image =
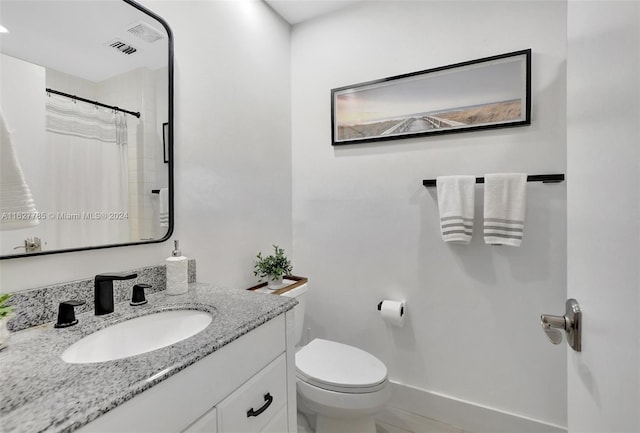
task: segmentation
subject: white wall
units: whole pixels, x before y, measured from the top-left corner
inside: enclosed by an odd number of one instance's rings
[[[398,382],[552,424],[566,425],[566,348],[549,344],[540,328],[539,314],[561,312],[566,294],[566,262],[565,185],[529,184],[525,236],[521,248],[485,246],[480,235],[481,218],[476,218],[474,238],[470,246],[446,245],[440,238],[436,193],[421,186],[422,179],[448,174],[483,174],[489,172],[522,171],[534,174],[565,172],[565,116],[566,4],[562,2],[369,2],[292,28],[292,105],[294,272],[311,278],[307,322],[312,335],[356,345],[380,357],[389,367],[391,378]],[[330,89],[337,87],[527,48],[533,48],[532,125],[527,127],[331,148],[330,136]],[[408,322],[403,329],[392,329],[383,323],[376,310],[377,302],[386,298],[408,300]],[[482,188],[476,190],[476,216],[482,216]]]
[[[89,80],[50,68],[46,68],[46,87],[55,90],[75,95],[92,100],[100,100],[100,91],[99,84]]]
[[[274,242],[292,254],[289,38],[289,26],[260,0],[197,2],[199,1],[149,2],[150,6],[169,22],[175,37],[176,88],[175,99],[176,235],[181,241],[182,251],[198,259],[198,280],[242,288],[254,285],[253,267],[255,255],[260,251],[268,252]]]
[[[583,311],[583,349],[582,353],[570,352],[568,359],[568,380],[569,388],[568,423],[570,432],[640,432],[640,228],[640,101],[640,3],[624,1],[594,2],[570,1],[568,12],[568,81],[567,140],[569,185],[568,190],[568,296],[577,298]]]
[[[291,224],[290,94],[289,81],[289,26],[261,1],[253,0],[232,1],[147,1],[142,3],[164,18],[172,28],[175,40],[175,146],[176,228],[173,238],[180,239],[183,253],[198,260],[198,280],[245,288],[255,281],[252,273],[254,256],[259,250],[268,251],[274,242],[290,251],[292,243]],[[0,261],[0,291],[9,292],[91,276],[100,272],[127,269],[160,263],[171,253],[173,243],[156,244]]]

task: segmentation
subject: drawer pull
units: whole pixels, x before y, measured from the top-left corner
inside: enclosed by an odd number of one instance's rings
[[[266,393],[264,396],[265,401],[264,405],[257,410],[255,412],[253,408],[252,408],[247,411],[247,417],[251,417],[254,416],[256,417],[263,413],[270,406],[273,401],[273,397],[269,394],[271,393]]]

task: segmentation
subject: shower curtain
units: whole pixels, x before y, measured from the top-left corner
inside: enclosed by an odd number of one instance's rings
[[[46,99],[47,176],[52,194],[48,201],[46,228],[47,249],[73,248],[129,242],[129,202],[127,136],[127,119],[122,113],[50,94]]]

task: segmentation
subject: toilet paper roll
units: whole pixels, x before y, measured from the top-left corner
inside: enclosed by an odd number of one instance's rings
[[[384,300],[381,305],[380,312],[383,319],[388,323],[390,323],[395,326],[402,327],[406,316],[406,306],[404,301],[398,301]]]

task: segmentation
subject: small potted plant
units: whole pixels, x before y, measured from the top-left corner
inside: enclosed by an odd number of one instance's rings
[[[7,327],[7,323],[15,307],[6,304],[9,299],[11,298],[12,294],[4,294],[0,296],[0,350],[7,346],[10,334]]]
[[[273,245],[275,254],[263,257],[260,251],[256,256],[257,260],[254,269],[254,275],[259,277],[261,281],[266,278],[268,282],[268,288],[275,289],[282,284],[283,276],[288,275],[292,272],[292,266],[290,260],[284,255],[284,249],[280,248],[276,245]]]

